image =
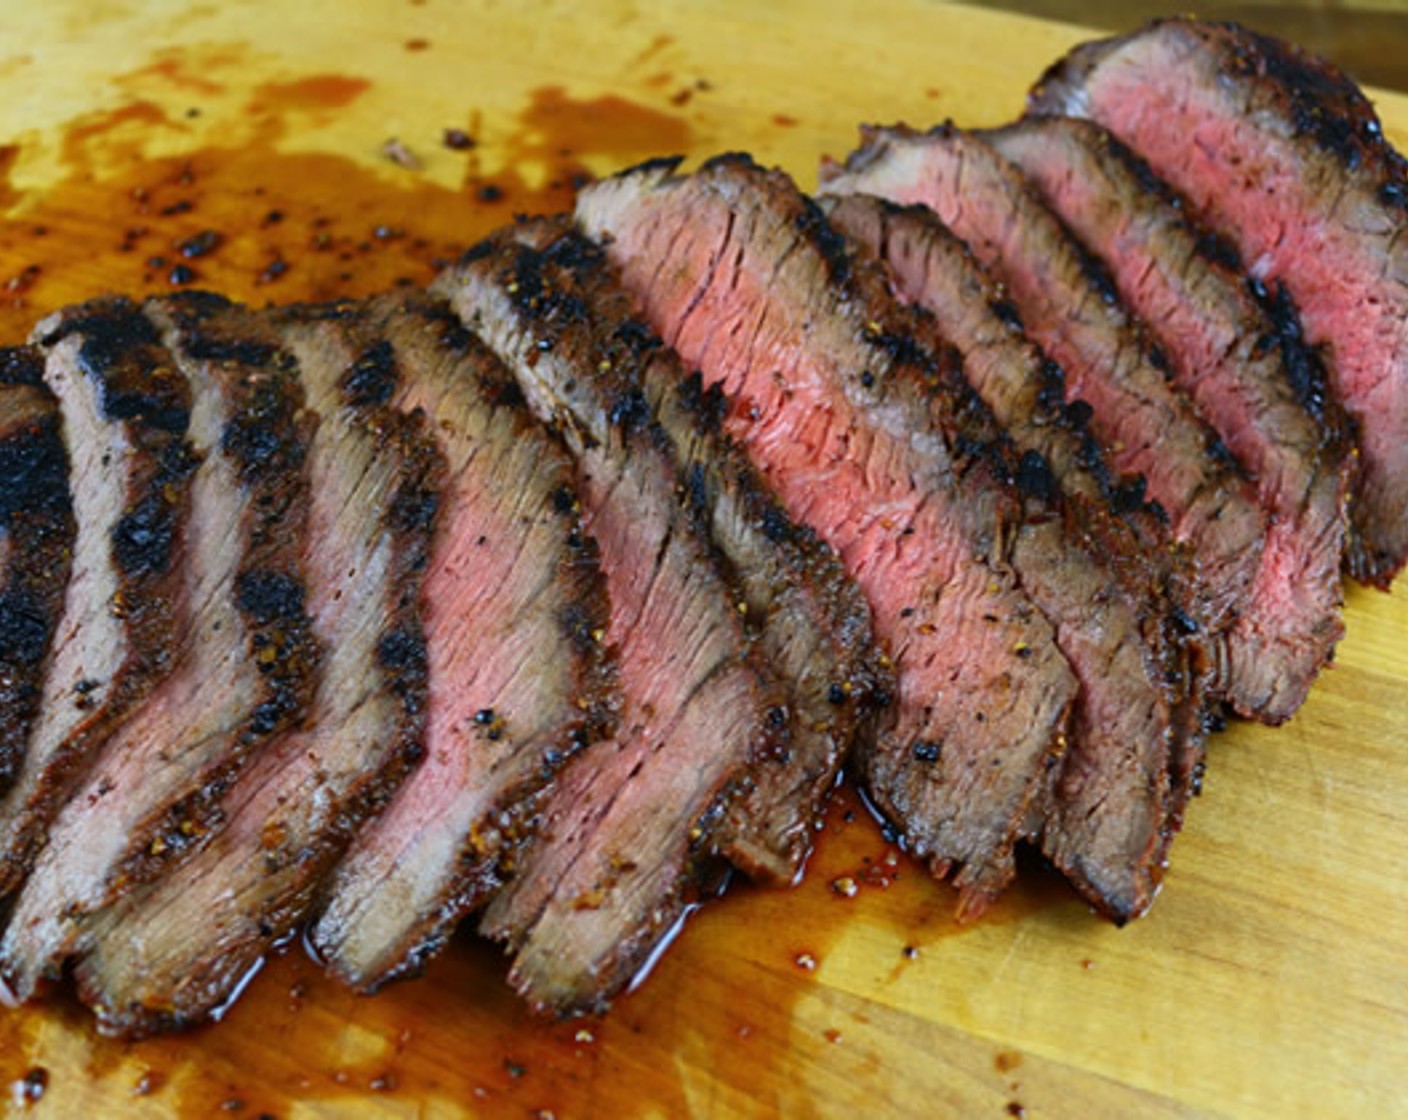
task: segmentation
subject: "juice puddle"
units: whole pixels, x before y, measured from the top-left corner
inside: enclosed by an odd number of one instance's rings
[[[828,959],[849,929],[874,927],[892,979],[900,982],[921,953],[959,931],[951,916],[956,898],[890,845],[853,795],[843,789],[832,806],[805,881],[790,891],[766,891],[739,884],[695,915],[643,985],[602,1020],[533,1022],[505,982],[507,967],[496,948],[464,933],[431,966],[427,977],[367,999],[340,989],[294,946],[268,963],[221,1023],[179,1038],[123,1043],[97,1037],[88,1014],[66,988],[36,1008],[0,1013],[0,1085],[18,1106],[57,1116],[110,1115],[119,1104],[142,1114],[284,1116],[326,1105],[413,1114],[430,1105],[483,1116],[632,1118],[689,1114],[698,1096],[802,1115],[791,1073],[799,1062],[826,1063],[841,1049],[847,1024],[812,1005],[825,999]],[[144,148],[153,135],[196,134],[190,116],[148,93],[157,78],[181,93],[219,94],[222,84],[168,54],[134,77],[131,102],[75,121],[62,140],[67,179],[33,198],[9,189],[15,149],[0,147],[0,343],[20,342],[49,310],[108,291],[134,295],[200,286],[255,304],[361,295],[431,280],[440,265],[516,214],[564,210],[590,169],[672,152],[695,155],[688,119],[611,96],[579,101],[558,86],[537,90],[519,117],[507,150],[496,148],[491,178],[472,116],[444,139],[464,167],[459,190],[418,178],[406,152],[389,149],[382,169],[325,153],[280,153],[276,144],[299,122],[327,120],[366,93],[363,80],[330,73],[257,87],[230,128],[239,141],[151,159]],[[983,921],[1014,921],[1067,895],[1041,876],[1027,879]]]

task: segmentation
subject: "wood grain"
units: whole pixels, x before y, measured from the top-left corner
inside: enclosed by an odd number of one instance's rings
[[[806,882],[790,893],[742,889],[696,916],[644,986],[602,1023],[532,1025],[505,988],[496,952],[466,936],[419,981],[366,1001],[326,984],[296,948],[274,961],[222,1024],[187,1038],[124,1046],[97,1038],[68,998],[0,1018],[0,1085],[45,1071],[42,1099],[11,1107],[38,1116],[558,1116],[1182,1116],[1403,1115],[1408,1056],[1408,877],[1400,851],[1408,810],[1408,580],[1389,596],[1349,588],[1346,639],[1298,718],[1278,732],[1238,724],[1213,742],[1206,793],[1193,807],[1153,913],[1123,931],[1104,925],[1038,866],[987,920],[960,930],[951,919],[954,898],[898,856],[853,802],[838,803]],[[849,151],[858,121],[999,123],[1019,111],[1026,85],[1082,32],[1076,28],[915,0],[695,4],[614,0],[534,6],[394,0],[281,4],[66,1],[8,6],[0,32],[0,158],[0,273],[0,341],[17,341],[44,310],[101,291],[167,288],[172,266],[186,262],[201,283],[256,302],[362,292],[432,275],[435,262],[518,210],[563,204],[568,176],[674,150],[695,157],[741,147],[813,184],[818,156]],[[1408,98],[1377,97],[1391,137],[1408,140]],[[206,227],[223,235],[216,253],[184,262],[180,240]],[[386,157],[390,138],[414,156],[414,169]],[[444,129],[469,132],[474,148],[446,147]],[[854,899],[831,889],[845,875],[862,885]]]

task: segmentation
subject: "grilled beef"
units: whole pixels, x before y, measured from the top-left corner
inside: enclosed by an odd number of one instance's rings
[[[893,681],[873,643],[869,607],[835,555],[814,533],[790,520],[742,452],[721,432],[724,399],[720,389],[705,390],[698,375],[687,377],[656,335],[638,319],[600,249],[562,222],[537,222],[514,227],[514,239],[544,253],[539,271],[558,303],[577,298],[595,325],[592,346],[602,354],[594,370],[577,374],[562,405],[549,393],[538,410],[581,408],[600,427],[607,397],[656,417],[663,431],[652,437],[672,459],[682,490],[707,524],[720,559],[737,585],[745,623],[763,658],[786,686],[790,720],[785,748],[768,753],[753,769],[714,830],[715,843],[731,862],[755,877],[786,884],[799,874],[824,802],[855,737],[870,720],[870,708],[893,693]],[[540,378],[540,367],[520,378]]]
[[[38,713],[24,759],[0,805],[0,897],[22,884],[52,818],[87,771],[102,741],[170,669],[175,641],[185,619],[183,558],[190,480],[197,458],[186,438],[191,403],[188,387],[148,321],[126,300],[104,300],[69,308],[41,322],[34,333],[44,356],[43,378],[59,401],[73,482],[73,513],[76,524],[71,579],[65,592]]]
[[[1299,309],[1309,343],[1326,351],[1331,384],[1359,427],[1361,463],[1353,499],[1347,568],[1356,579],[1385,588],[1408,559],[1408,334],[1408,250],[1400,236],[1408,206],[1408,171],[1385,139],[1371,106],[1349,79],[1322,60],[1234,25],[1170,19],[1152,24],[1128,36],[1086,44],[1050,69],[1031,96],[1032,111],[1092,118],[1121,138],[1187,199],[1196,218],[1237,245],[1252,275],[1272,291],[1283,283]]]
[[[838,229],[888,265],[899,296],[932,312],[940,331],[962,351],[965,374],[1025,455],[1044,458],[1065,498],[1066,524],[1052,520],[1042,531],[1051,537],[1033,565],[1019,546],[1013,561],[1028,593],[1056,627],[1057,642],[1081,681],[1067,754],[1042,831],[1042,848],[1088,899],[1120,923],[1142,912],[1153,900],[1171,839],[1186,803],[1198,754],[1196,708],[1168,618],[1172,609],[1164,597],[1163,574],[1149,558],[1161,556],[1158,522],[1117,512],[1130,483],[1116,480],[1062,395],[1060,372],[1025,338],[998,291],[965,247],[926,207],[899,208],[869,196],[825,200],[823,208]],[[1118,580],[1110,556],[1121,556],[1125,582]]]
[[[686,178],[672,177],[673,162],[654,162],[595,185],[580,196],[576,216],[589,234],[603,241],[651,324],[709,384],[721,384],[730,397],[726,429],[746,447],[789,511],[833,546],[870,601],[878,633],[897,662],[898,719],[857,762],[871,796],[937,874],[954,873],[970,915],[1011,878],[1013,845],[1046,790],[1055,754],[1061,749],[1075,684],[1046,620],[1019,587],[1010,567],[1009,542],[1023,530],[1020,495],[1003,480],[1009,468],[999,446],[963,438],[960,414],[983,409],[955,383],[952,359],[923,346],[913,317],[888,297],[882,277],[855,260],[822,215],[781,173],[765,173],[742,156],[724,156]]]
[[[303,557],[314,634],[327,651],[307,725],[268,747],[226,800],[229,823],[205,848],[164,879],[133,892],[95,922],[93,948],[76,967],[80,995],[96,1010],[102,1031],[130,1036],[179,1029],[204,1020],[225,1004],[260,960],[305,918],[330,867],[365,820],[386,803],[421,752],[427,693],[426,656],[419,616],[419,590],[431,543],[442,463],[421,417],[349,402],[348,380],[363,353],[381,342],[352,316],[319,323],[316,311],[297,310],[283,340],[297,357],[307,405],[319,418],[309,457],[311,500]],[[267,345],[248,313],[230,307],[220,317],[253,345]]]
[[[657,354],[631,345],[641,326],[628,318],[609,319],[577,277],[601,255],[578,236],[563,238],[539,251],[530,231],[505,233],[472,251],[438,283],[462,317],[513,369],[533,410],[559,432],[576,460],[586,526],[598,542],[612,605],[607,639],[617,652],[622,698],[620,725],[614,738],[593,745],[575,761],[562,789],[544,805],[543,835],[487,916],[485,929],[517,950],[511,980],[536,1008],[564,1013],[600,1010],[630,981],[676,923],[710,869],[715,822],[759,760],[785,743],[786,709],[774,706],[781,689],[751,644],[740,616],[741,592],[725,575],[712,550],[706,515],[687,501],[672,446],[645,403],[639,372]]]
[[[190,514],[180,568],[185,613],[170,672],[110,736],[94,768],[59,814],[11,913],[0,949],[0,971],[16,999],[27,999],[38,981],[92,936],[92,916],[196,847],[224,824],[223,798],[235,776],[257,750],[304,715],[319,653],[310,635],[299,550],[306,524],[308,427],[295,374],[270,347],[253,346],[209,317],[216,298],[193,295],[150,303],[144,321],[159,329],[171,362],[177,363],[191,387],[190,438],[203,459],[192,480]]]
[[[425,641],[430,684],[425,759],[384,813],[362,831],[337,871],[311,940],[339,976],[364,990],[418,971],[445,943],[462,917],[495,891],[506,868],[515,865],[539,807],[535,798],[569,757],[611,721],[612,673],[600,640],[607,626],[607,606],[594,547],[583,534],[570,459],[533,418],[509,372],[440,302],[411,295],[374,301],[369,319],[384,341],[363,353],[347,381],[356,401],[424,412],[438,436],[448,464],[440,520],[423,588]]]
[[[68,458],[63,442],[57,401],[43,383],[43,356],[31,347],[0,351],[0,797],[8,790],[24,760],[31,730],[40,713],[44,674],[61,610],[70,569],[75,528],[68,486]]]
[[[1267,540],[1247,610],[1235,621],[1232,672],[1255,710],[1271,723],[1291,717],[1343,631],[1338,609],[1353,431],[1326,390],[1320,359],[1301,340],[1297,316],[1283,287],[1270,292],[1257,280],[1248,285],[1236,269],[1235,253],[1188,222],[1182,202],[1125,146],[1097,125],[1074,118],[1032,118],[986,138],[1023,169],[1046,201],[1089,247],[1107,262],[1122,299],[1156,334],[1174,380],[1191,395],[1227,446],[1257,482],[1259,500],[1270,516]]]
[[[1163,357],[1123,308],[1101,264],[1073,240],[1016,169],[979,138],[947,125],[923,134],[901,128],[867,131],[864,145],[843,168],[827,169],[827,193],[872,193],[898,202],[928,204],[1005,286],[1029,335],[1064,369],[1066,397],[1089,416],[1090,427],[1121,471],[1145,476],[1149,495],[1169,514],[1174,538],[1191,546],[1195,574],[1188,614],[1215,633],[1224,633],[1246,609],[1264,546],[1267,519],[1224,445],[1184,395],[1166,382]],[[1255,690],[1229,673],[1224,683],[1227,696],[1240,713],[1257,715]]]

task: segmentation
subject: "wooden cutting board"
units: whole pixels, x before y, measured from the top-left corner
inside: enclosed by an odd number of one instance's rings
[[[365,1000],[326,983],[296,945],[264,969],[222,1024],[185,1038],[130,1045],[98,1039],[71,995],[0,1019],[0,1083],[12,1108],[39,1116],[345,1116],[676,1117],[1408,1115],[1408,873],[1402,851],[1408,816],[1408,579],[1391,596],[1347,590],[1347,638],[1300,715],[1280,731],[1236,725],[1213,741],[1205,795],[1194,805],[1154,912],[1124,931],[1104,925],[1035,862],[990,916],[966,929],[952,923],[953,897],[898,854],[850,796],[837,801],[805,883],[787,893],[737,889],[696,916],[644,985],[603,1022],[531,1024],[506,989],[497,952],[466,935],[421,980]],[[18,341],[43,311],[108,289],[135,293],[191,283],[259,302],[375,291],[401,279],[423,283],[441,260],[513,214],[566,204],[573,178],[670,151],[696,157],[740,147],[814,185],[817,157],[849,151],[858,121],[996,124],[1019,112],[1025,87],[1083,31],[917,0],[689,4],[667,0],[520,5],[409,0],[269,4],[50,0],[6,7],[0,26],[0,342]],[[1378,98],[1390,135],[1408,147],[1408,98]]]

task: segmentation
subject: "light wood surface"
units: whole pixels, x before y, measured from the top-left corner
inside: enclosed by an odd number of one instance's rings
[[[1038,866],[989,918],[961,930],[949,918],[955,898],[896,855],[853,801],[837,806],[806,883],[790,893],[740,890],[696,916],[647,982],[603,1023],[532,1025],[505,989],[496,953],[466,936],[422,980],[364,1000],[328,985],[295,947],[258,977],[225,1022],[187,1038],[124,1046],[95,1037],[71,997],[0,1018],[0,1087],[44,1071],[42,1100],[4,1099],[16,1112],[48,1117],[205,1115],[602,1117],[687,1116],[1408,1116],[1408,872],[1402,850],[1408,815],[1408,579],[1390,596],[1348,589],[1346,640],[1297,719],[1277,732],[1238,724],[1213,741],[1205,795],[1193,806],[1154,911],[1123,931],[1104,925]],[[47,309],[101,291],[164,288],[176,263],[191,267],[198,283],[257,301],[373,291],[403,277],[422,283],[443,257],[511,214],[566,198],[550,181],[581,168],[598,174],[654,154],[745,148],[814,185],[817,158],[849,151],[858,121],[996,124],[1019,112],[1027,84],[1083,32],[1071,27],[916,0],[692,4],[622,0],[536,5],[407,0],[268,4],[54,0],[5,6],[0,21],[0,342],[14,342]],[[1390,137],[1408,142],[1408,98],[1377,97]],[[177,245],[202,228],[222,234],[214,254],[186,260]],[[472,151],[443,145],[445,128],[471,133]],[[861,884],[854,899],[832,889],[843,875]]]

